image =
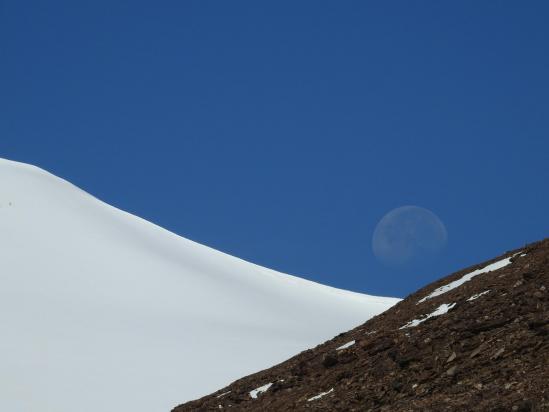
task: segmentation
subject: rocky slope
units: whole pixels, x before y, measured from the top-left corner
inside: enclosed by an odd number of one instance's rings
[[[549,238],[479,265],[462,270],[421,289],[387,311],[358,327],[276,366],[239,380],[213,394],[174,408],[173,412],[218,410],[225,409],[248,411],[481,411],[549,411]]]

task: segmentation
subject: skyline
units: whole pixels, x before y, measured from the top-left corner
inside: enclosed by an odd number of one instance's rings
[[[329,2],[216,4],[213,8],[201,2],[169,3],[151,9],[146,2],[76,4],[60,0],[47,5],[4,3],[2,10],[3,87],[0,157],[34,164],[77,185],[102,200],[192,240],[251,262],[332,286],[378,295],[403,297],[442,276],[547,236],[549,125],[547,119],[549,57],[545,45],[549,30],[545,22],[549,6],[542,2],[532,2],[527,9],[505,1],[496,6],[467,2],[458,4],[414,5],[403,2],[381,5],[347,4],[334,8]],[[434,259],[397,268],[382,265],[372,253],[371,240],[376,225],[390,210],[411,204],[433,211],[447,227],[447,245]]]

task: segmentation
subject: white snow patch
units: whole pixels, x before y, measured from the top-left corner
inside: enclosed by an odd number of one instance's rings
[[[355,340],[351,340],[353,341],[348,342],[345,344],[335,349],[337,350],[341,350],[351,347],[349,346],[353,346],[355,344]]]
[[[307,402],[308,402],[312,401],[317,400],[329,394],[335,390],[332,387],[329,391],[325,392],[323,392],[319,394],[308,399]]]
[[[274,383],[268,383],[264,385],[249,392],[251,398],[255,399],[257,398],[259,394],[266,392],[272,385]]]
[[[521,252],[519,252],[512,256],[493,263],[481,269],[478,269],[463,276],[459,279],[442,286],[436,289],[431,293],[418,301],[418,304],[432,298],[443,294],[460,286],[469,281],[473,278],[481,274],[497,270],[503,268],[511,263],[511,258],[515,256]]]
[[[411,327],[415,327],[432,317],[436,317],[442,315],[446,313],[455,306],[455,302],[450,304],[444,304],[440,305],[437,309],[423,318],[421,319],[415,319],[411,321],[399,328],[400,329],[408,328]]]
[[[218,395],[217,394],[217,398],[220,398],[230,393],[232,391],[230,390],[228,391],[227,391]]]
[[[487,291],[481,292],[482,293],[472,295],[471,297],[466,300],[468,301],[472,301],[490,292],[490,290],[485,290]]]

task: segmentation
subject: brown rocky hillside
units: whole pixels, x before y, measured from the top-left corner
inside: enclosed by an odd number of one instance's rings
[[[421,289],[387,311],[356,328],[271,368],[243,378],[209,396],[178,406],[172,412],[221,410],[246,411],[383,411],[549,411],[549,239],[507,253],[493,260],[462,270]]]

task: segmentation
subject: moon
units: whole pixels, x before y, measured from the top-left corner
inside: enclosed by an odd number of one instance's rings
[[[409,205],[394,209],[387,213],[377,224],[373,234],[372,243],[373,254],[382,262],[391,265],[401,265],[434,256],[444,248],[448,239],[446,228],[438,216],[431,211],[422,207]]]

